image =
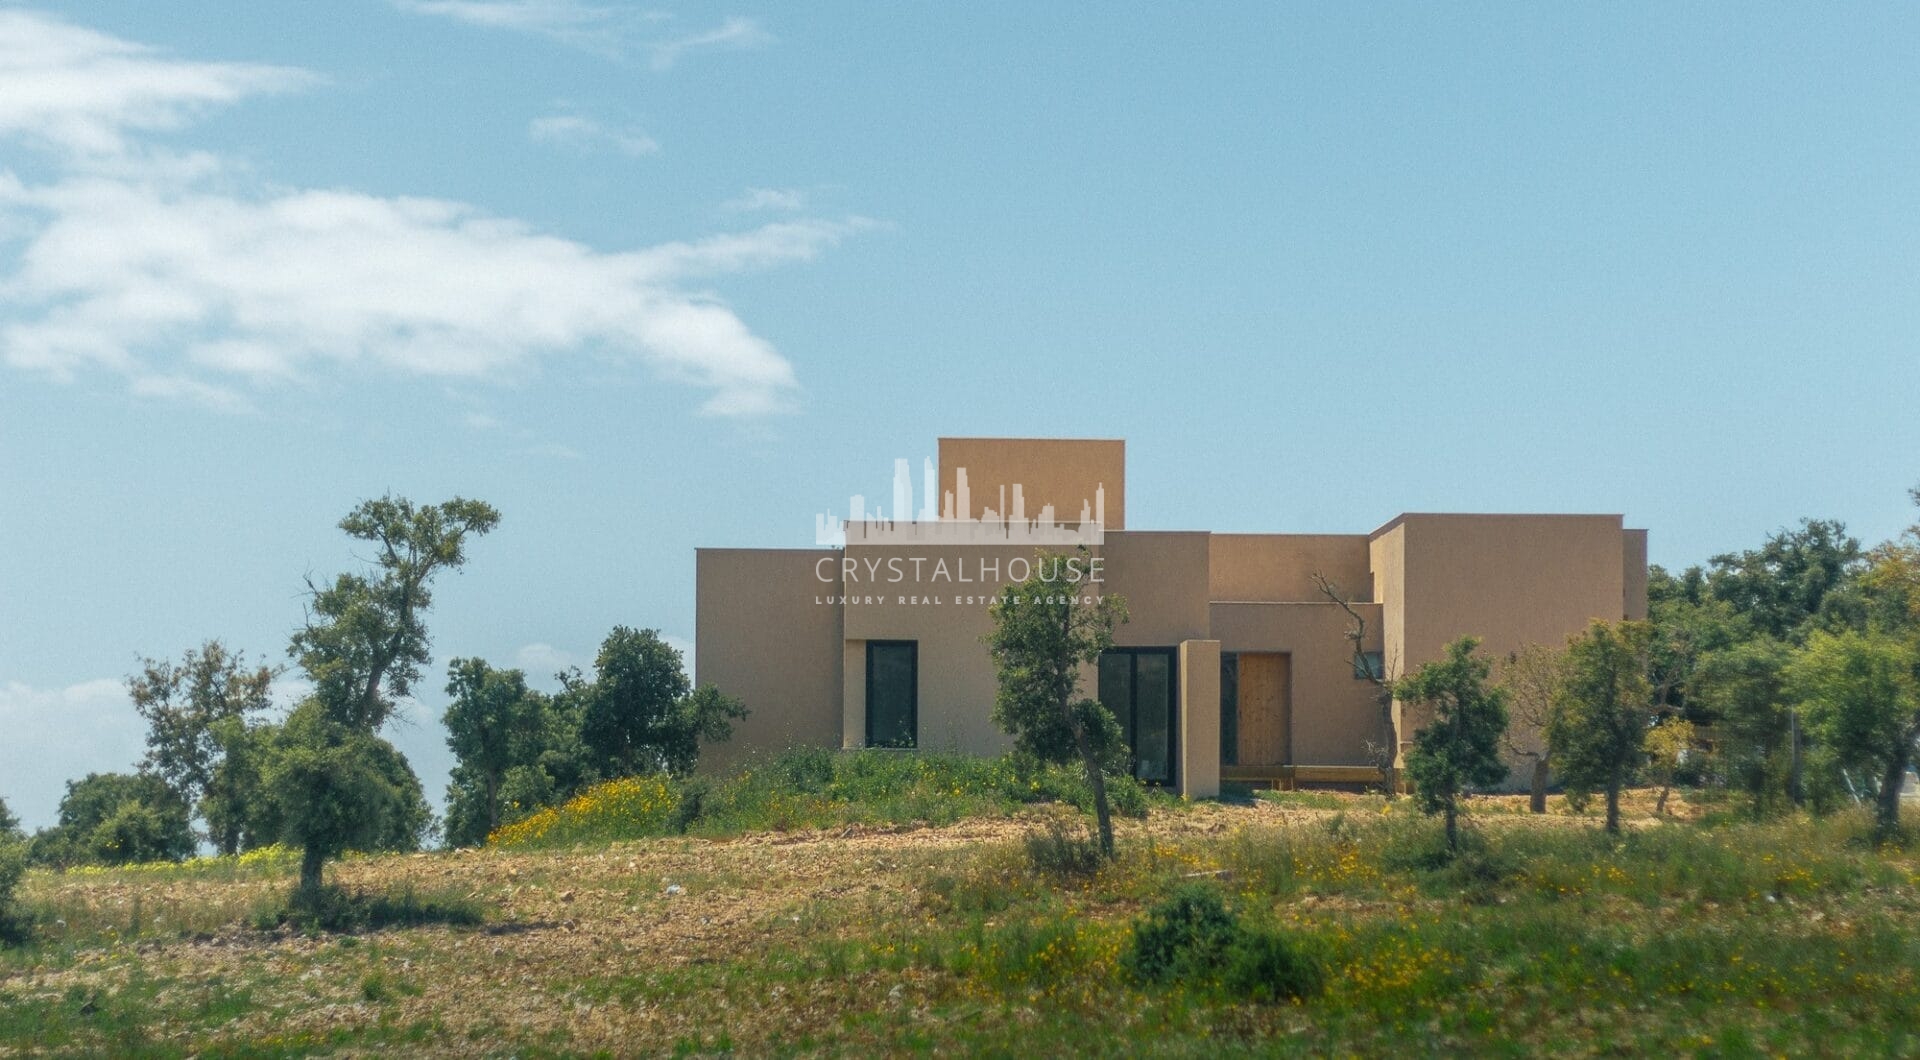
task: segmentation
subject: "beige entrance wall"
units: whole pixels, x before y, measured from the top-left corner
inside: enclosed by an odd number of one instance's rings
[[[1177,754],[1179,759],[1177,774],[1179,792],[1186,798],[1217,798],[1220,790],[1220,643],[1215,640],[1187,640],[1180,643],[1178,652],[1179,686]]]
[[[750,714],[735,724],[732,740],[703,747],[699,764],[702,771],[727,771],[755,752],[774,753],[792,746],[835,746],[840,734],[842,608],[829,601],[841,592],[837,575],[827,584],[815,579],[816,563],[839,557],[836,550],[700,549],[696,557],[695,681],[713,685],[745,702]]]

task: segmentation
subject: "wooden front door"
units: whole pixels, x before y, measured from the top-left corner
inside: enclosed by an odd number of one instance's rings
[[[1283,653],[1240,653],[1238,659],[1237,762],[1241,767],[1291,764],[1290,655]]]

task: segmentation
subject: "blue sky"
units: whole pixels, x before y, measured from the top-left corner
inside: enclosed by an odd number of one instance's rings
[[[1405,510],[1616,510],[1649,529],[1656,563],[1694,563],[1806,516],[1838,517],[1872,541],[1912,521],[1904,490],[1920,481],[1920,80],[1912,77],[1920,14],[1905,4],[1820,11],[1773,5],[1386,5],[1367,12],[1283,6],[852,5],[627,7],[580,0],[364,0],[344,3],[0,5],[0,794],[33,825],[48,823],[65,778],[133,764],[141,734],[119,684],[141,655],[175,654],[209,636],[277,661],[300,615],[302,580],[355,562],[335,522],[366,496],[482,497],[505,519],[436,595],[435,650],[548,672],[589,657],[616,622],[692,641],[695,546],[810,544],[813,512],[888,491],[893,458],[929,456],[940,433],[1127,437],[1130,526],[1285,531],[1366,530]],[[445,781],[437,671],[395,736],[437,796]]]

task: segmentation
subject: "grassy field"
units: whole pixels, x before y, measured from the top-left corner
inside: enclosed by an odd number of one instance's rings
[[[174,1055],[443,1054],[854,1054],[913,1051],[999,1055],[1458,1054],[1888,1055],[1920,1053],[1920,857],[1858,844],[1863,821],[1656,820],[1636,795],[1627,837],[1610,842],[1589,816],[1528,817],[1517,799],[1476,800],[1473,852],[1449,863],[1434,857],[1436,828],[1402,800],[1311,793],[1181,808],[1159,799],[1121,824],[1119,861],[1089,874],[1071,871],[1043,840],[1052,821],[1079,822],[1065,806],[989,806],[982,816],[928,815],[942,824],[861,823],[836,810],[831,827],[652,838],[567,847],[552,835],[520,848],[346,860],[331,870],[337,883],[364,893],[403,894],[483,913],[483,922],[313,935],[273,922],[296,869],[285,856],[29,876],[23,890],[36,941],[0,954],[0,1052]],[[1205,983],[1146,985],[1123,968],[1136,920],[1177,887],[1214,888],[1242,923],[1292,941],[1324,969],[1325,990],[1303,1001],[1257,1002]]]

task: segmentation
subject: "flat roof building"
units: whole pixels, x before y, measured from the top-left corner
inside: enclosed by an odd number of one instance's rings
[[[1087,689],[1115,712],[1128,736],[1136,776],[1198,797],[1217,794],[1221,778],[1268,779],[1293,766],[1369,766],[1388,736],[1374,675],[1398,675],[1440,656],[1449,641],[1471,633],[1496,660],[1533,643],[1559,644],[1594,620],[1644,619],[1647,605],[1647,532],[1625,528],[1619,514],[1402,514],[1367,534],[1258,534],[1128,529],[1124,442],[1118,440],[942,438],[915,517],[904,460],[896,476],[893,518],[854,512],[840,525],[820,524],[826,544],[813,549],[700,549],[697,556],[696,678],[744,701],[750,711],[729,742],[707,749],[703,768],[724,768],[750,754],[795,746],[916,748],[995,755],[1013,744],[991,721],[996,674],[983,639],[991,627],[987,603],[1000,587],[1028,576],[1037,544],[1057,551],[1083,541],[1095,559],[1086,588],[1125,596],[1131,619],[1115,631],[1116,649],[1087,674]],[[1401,752],[1421,721],[1392,709]]]

